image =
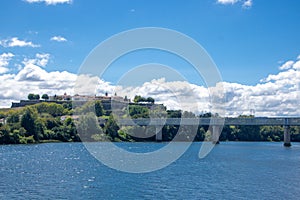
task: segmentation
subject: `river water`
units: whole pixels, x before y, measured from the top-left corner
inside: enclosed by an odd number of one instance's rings
[[[198,159],[198,154],[201,143],[194,143],[182,157],[167,167],[151,173],[137,174],[124,173],[107,167],[93,157],[89,153],[81,143],[58,143],[31,145],[8,145],[0,146],[0,199],[299,199],[300,195],[300,144],[294,143],[291,148],[284,148],[281,143],[271,143],[224,142],[215,147],[211,153],[203,159]],[[142,151],[156,149],[162,147],[164,143],[121,143],[117,144],[125,149],[135,148]]]

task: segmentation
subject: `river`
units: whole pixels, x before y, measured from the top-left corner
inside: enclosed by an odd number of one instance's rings
[[[252,142],[224,142],[216,146],[210,154],[202,160],[197,157],[201,143],[193,143],[184,155],[167,167],[151,173],[137,174],[124,173],[107,167],[93,157],[89,153],[81,143],[54,143],[31,145],[6,145],[0,146],[0,199],[298,199],[300,195],[300,144],[296,143],[290,148],[283,148],[282,143]],[[132,148],[143,150],[150,150],[162,147],[164,143],[121,143],[117,144],[125,149]]]

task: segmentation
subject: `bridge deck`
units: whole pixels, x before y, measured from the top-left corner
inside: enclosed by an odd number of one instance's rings
[[[300,118],[165,118],[159,119],[161,118],[148,119],[145,118],[141,119],[122,119],[118,120],[118,124],[128,126],[140,125],[142,126],[151,125],[155,126],[172,125],[223,125],[221,124],[228,125],[251,125],[268,126],[272,126],[276,125],[280,126],[284,125],[289,126],[300,126]]]

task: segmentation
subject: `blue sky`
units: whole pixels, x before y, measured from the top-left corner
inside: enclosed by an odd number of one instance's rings
[[[11,74],[17,75],[30,62],[38,66],[46,72],[63,71],[76,74],[84,59],[94,47],[104,40],[117,33],[135,28],[146,27],[160,27],[172,29],[188,35],[202,45],[210,55],[218,67],[225,82],[235,83],[250,86],[255,86],[272,74],[280,73],[279,67],[287,61],[292,60],[296,61],[300,51],[300,29],[298,21],[300,17],[300,1],[294,0],[274,0],[270,1],[256,0],[163,0],[77,0],[8,0],[1,2],[0,11],[0,54],[3,58],[0,62],[0,72],[2,77]],[[187,63],[174,59],[170,59],[170,55],[166,55],[148,51],[122,60],[115,65],[115,71],[105,77],[106,81],[114,83],[122,74],[118,74],[118,67],[130,67],[145,63],[156,62],[170,65],[188,77],[191,83],[200,84],[199,77],[194,75]],[[8,95],[3,95],[3,99],[15,99]],[[41,62],[43,58],[45,63],[38,63],[37,59]]]
[[[255,84],[267,75],[276,72],[281,62],[295,57],[299,54],[300,38],[300,29],[298,25],[300,2],[291,0],[287,1],[278,0],[266,1],[254,1],[251,7],[243,8],[241,1],[234,4],[220,4],[214,0],[168,1],[160,1],[132,0],[124,1],[74,0],[70,3],[51,5],[44,3],[30,3],[20,0],[3,1],[0,9],[1,23],[0,38],[5,39],[17,36],[20,40],[30,41],[41,46],[37,48],[12,48],[8,50],[14,53],[28,56],[42,52],[51,54],[51,60],[46,70],[65,70],[76,73],[85,56],[98,44],[112,35],[129,29],[149,26],[170,28],[181,32],[193,38],[205,48],[218,66],[224,80],[248,84]],[[67,39],[67,42],[54,42],[49,39],[54,36],[61,36]],[[3,53],[6,49],[0,48]]]

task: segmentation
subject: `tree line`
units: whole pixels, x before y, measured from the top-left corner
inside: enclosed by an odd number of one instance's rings
[[[119,126],[113,114],[109,110],[104,110],[101,101],[93,101],[85,103],[83,106],[73,108],[71,101],[61,104],[46,102],[41,103],[16,109],[11,109],[0,111],[0,119],[5,119],[5,122],[0,123],[0,144],[21,144],[45,142],[70,142],[91,141],[127,141],[131,142],[136,141],[155,141],[155,127],[129,126]],[[224,126],[223,130],[220,136],[220,141],[283,141],[283,126]],[[207,113],[197,116],[194,113],[180,110],[168,110],[164,107],[156,107],[152,109],[143,105],[135,104],[128,106],[121,117],[144,118],[154,117],[157,118],[206,117],[211,117],[212,113]],[[163,141],[170,141],[177,135],[177,139],[183,141],[190,140],[191,131],[196,131],[196,135],[193,141],[201,141],[210,137],[210,131],[208,126],[187,127],[175,125],[167,125],[162,127]],[[300,131],[299,127],[291,127],[291,137],[292,141],[300,142]],[[99,117],[107,123],[100,125],[99,123]],[[242,117],[252,117],[250,116],[239,116]]]

